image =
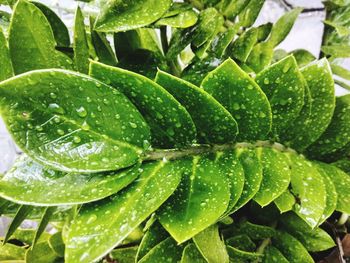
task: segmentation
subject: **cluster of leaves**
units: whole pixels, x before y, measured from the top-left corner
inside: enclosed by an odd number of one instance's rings
[[[350,95],[335,98],[332,67],[326,58],[318,60],[305,51],[298,50],[289,54],[274,51],[276,47],[288,34],[302,9],[291,10],[275,23],[252,27],[265,1],[255,0],[173,2],[169,0],[125,1],[111,0],[104,4],[98,17],[89,17],[89,27],[84,24],[85,17],[80,9],[76,10],[72,45],[66,26],[53,11],[40,3],[21,0],[10,4],[13,8],[9,24],[3,23],[5,34],[0,30],[0,112],[12,136],[24,153],[0,180],[0,214],[14,217],[0,247],[0,260],[25,260],[29,262],[93,262],[101,260],[125,262],[313,262],[320,253],[336,245],[325,229],[323,222],[339,212],[350,213],[350,182],[348,157],[350,150]],[[37,231],[18,228],[26,218],[40,219]],[[44,231],[50,222],[58,233],[51,235]],[[108,37],[114,38],[114,49],[110,45]],[[326,39],[334,38],[331,32],[324,35]]]

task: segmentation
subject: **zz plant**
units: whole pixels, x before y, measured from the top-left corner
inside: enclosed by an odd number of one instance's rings
[[[38,262],[141,262],[223,263],[234,262],[314,262],[329,254],[335,245],[334,222],[344,227],[350,210],[350,164],[350,95],[335,97],[333,73],[348,80],[349,72],[339,64],[340,58],[349,55],[349,14],[349,1],[328,1],[323,53],[318,59],[303,49],[287,53],[276,48],[287,36],[302,9],[295,9],[286,13],[274,24],[253,25],[263,5],[264,0],[200,0],[192,1],[150,0],[142,1],[110,0],[103,4],[91,3],[99,12],[97,16],[76,9],[72,43],[67,27],[53,11],[41,3],[21,0],[0,2],[13,8],[11,14],[1,13],[0,50],[0,112],[13,138],[23,153],[8,172],[0,177],[0,215],[13,217],[0,249],[0,261],[19,260]],[[25,219],[39,220],[37,230],[19,227]],[[54,227],[54,232],[44,231],[49,224]]]

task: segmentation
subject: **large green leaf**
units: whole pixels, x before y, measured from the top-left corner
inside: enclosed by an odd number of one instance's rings
[[[273,125],[272,129],[273,135],[278,135],[284,132],[284,131],[298,116],[304,104],[304,83],[296,62],[293,56],[289,56],[265,69],[257,75],[256,80],[258,84],[266,94],[270,102],[273,114]]]
[[[312,63],[302,69],[302,73],[306,80],[310,91],[311,99],[311,113],[309,117],[306,116],[295,124],[290,126],[289,128],[299,132],[294,132],[294,140],[290,143],[291,147],[297,150],[302,151],[319,138],[326,129],[330,122],[335,108],[334,83],[332,75],[328,61],[325,59]]]
[[[284,256],[289,262],[294,263],[313,263],[314,261],[303,245],[295,238],[289,234],[284,232],[278,232],[276,236],[272,239],[272,243],[277,249],[281,251]]]
[[[280,222],[283,228],[284,229],[300,241],[308,251],[315,252],[326,250],[335,246],[335,244],[331,236],[327,232],[320,228],[313,229],[301,219],[293,213],[286,213],[280,218]]]
[[[324,210],[326,206],[326,188],[324,184],[323,178],[318,171],[316,165],[310,162],[300,155],[294,154],[287,154],[290,158],[290,164],[292,173],[291,176],[291,191],[296,198],[297,202],[293,209],[302,219],[312,227],[316,227],[323,215]]]
[[[5,198],[20,204],[52,206],[59,205],[68,205],[86,203],[105,198],[117,192],[132,182],[138,175],[138,165],[134,168],[119,172],[102,173],[92,174],[72,174],[51,170],[35,162],[31,159],[25,156],[21,156],[14,165],[10,171],[0,179],[0,195]]]
[[[149,128],[140,114],[125,96],[116,90],[90,77],[68,71],[51,69],[31,72],[5,81],[0,84],[0,102],[1,114],[18,145],[31,157],[38,162],[56,169],[71,172],[93,172],[117,169],[130,166],[136,162],[142,153],[142,149],[145,140],[150,140]]]
[[[174,191],[177,187],[181,179],[182,169],[182,162],[168,162],[160,161],[143,165],[143,170],[139,178],[129,187],[120,193],[102,201],[83,206],[73,223],[70,230],[67,242],[65,259],[68,263],[96,261],[101,258],[116,246],[120,244],[128,235],[162,204]]]
[[[105,5],[101,11],[96,21],[95,28],[97,31],[112,32],[126,31],[137,28],[149,25],[158,19],[170,8],[172,1],[170,0],[124,0],[109,0]]]
[[[288,158],[283,154],[271,148],[263,148],[262,152],[261,161],[263,169],[263,177],[260,188],[256,195],[254,197],[255,201],[262,206],[266,206],[267,205],[277,198],[287,189],[290,182],[291,172],[289,166]]]
[[[261,156],[262,148],[255,149],[239,149],[235,152],[240,161],[243,167],[245,180],[243,189],[242,194],[234,207],[230,212],[234,212],[245,205],[248,201],[252,199],[259,190],[262,181],[263,169],[261,162]]]
[[[0,29],[0,47],[1,45],[0,54],[0,81],[4,80],[13,76],[14,73],[13,72],[12,64],[8,47],[8,44],[3,32],[1,28]]]
[[[168,148],[184,146],[192,143],[196,136],[196,130],[193,122],[189,114],[183,106],[169,93],[159,85],[145,77],[132,72],[102,64],[97,62],[91,62],[90,67],[90,75],[99,79],[111,85],[123,93],[136,105],[147,121],[151,128],[153,144],[155,146]]]
[[[193,237],[193,240],[200,252],[206,260],[207,262],[218,263],[229,263],[229,257],[224,243],[221,239],[217,224],[216,224],[209,227]]]
[[[225,211],[228,205],[230,197],[230,183],[229,178],[226,173],[230,166],[221,161],[226,157],[219,155],[210,155],[196,156],[181,160],[181,165],[185,170],[180,186],[171,198],[167,202],[160,211],[158,215],[161,223],[177,242],[181,243],[191,238],[217,221]]]
[[[41,10],[49,22],[52,29],[57,46],[62,47],[69,47],[70,45],[70,39],[69,32],[66,26],[57,14],[48,7],[42,3],[38,2],[31,1],[33,4]]]
[[[74,27],[74,36],[73,43],[74,55],[74,59],[76,70],[82,73],[87,74],[89,69],[89,49],[85,27],[83,14],[79,6],[78,6],[76,10],[75,16]]]
[[[316,158],[321,158],[325,156],[330,155],[350,143],[350,95],[344,95],[346,96],[336,97],[336,105],[333,116],[331,122],[325,131],[320,138],[307,149],[308,153],[312,156]]]
[[[14,70],[16,74],[36,69],[51,68],[65,68],[70,69],[72,65],[71,59],[55,49],[56,43],[52,30],[48,21],[43,13],[35,5],[24,0],[19,0],[15,5],[11,20],[11,25],[9,31],[9,47]]]
[[[202,89],[199,88],[188,82],[162,71],[158,71],[155,81],[163,87],[177,99],[187,110],[190,114],[197,129],[197,135],[199,143],[221,143],[230,142],[234,140],[238,131],[236,122],[228,111],[212,97]]]
[[[271,125],[271,109],[266,96],[255,82],[242,70],[238,66],[233,60],[228,59],[213,71],[209,73],[203,81],[201,85],[204,89],[221,103],[233,116],[237,121],[239,130],[238,139],[241,140],[249,140],[266,139],[266,135],[270,131]]]

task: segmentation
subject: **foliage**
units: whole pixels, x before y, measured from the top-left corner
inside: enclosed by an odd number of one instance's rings
[[[276,51],[276,46],[285,39],[301,11],[296,9],[286,13],[275,24],[253,25],[264,3],[260,0],[209,1],[205,0],[179,2],[165,1],[110,0],[102,6],[98,17],[89,17],[89,25],[85,24],[87,16],[80,8],[76,9],[72,44],[66,26],[55,13],[43,4],[21,0],[11,4],[13,10],[8,28],[0,33],[0,112],[13,138],[24,153],[0,180],[0,215],[13,217],[0,249],[0,261],[21,260],[28,262],[159,262],[208,263],[243,262],[312,262],[336,245],[329,227],[341,213],[350,214],[350,181],[348,161],[350,150],[350,95],[335,98],[333,73],[348,79],[350,74],[336,63],[348,47],[348,6],[340,1],[327,2],[327,16],[323,50],[324,58],[317,59],[305,50],[297,50],[290,53]],[[39,221],[37,230],[20,229],[21,222],[28,218]],[[58,231],[52,235],[44,231],[49,223]]]

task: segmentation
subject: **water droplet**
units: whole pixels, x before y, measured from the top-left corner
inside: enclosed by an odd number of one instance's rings
[[[131,127],[136,129],[137,128],[137,124],[133,123],[134,122],[129,122],[129,123]]]
[[[87,123],[86,120],[82,125],[82,129],[85,131],[87,131],[91,128],[90,127]]]
[[[83,118],[87,116],[87,112],[85,108],[82,106],[77,109],[76,110],[78,114],[78,116]]]
[[[265,78],[264,80],[264,84],[268,85],[270,82],[268,78]]]
[[[73,140],[75,144],[76,143],[80,143],[81,142],[81,138],[78,136],[74,136]]]
[[[58,129],[57,132],[60,136],[64,135],[65,133],[62,129]]]
[[[55,93],[51,92],[50,95],[51,98],[53,99],[57,98],[57,95]]]
[[[97,217],[97,215],[93,214],[92,214],[87,221],[87,224],[90,224],[96,221]]]

